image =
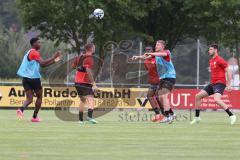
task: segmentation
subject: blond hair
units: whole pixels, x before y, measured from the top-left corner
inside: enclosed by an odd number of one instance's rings
[[[166,41],[162,40],[158,40],[157,43],[160,43],[164,45],[165,47],[166,45]]]

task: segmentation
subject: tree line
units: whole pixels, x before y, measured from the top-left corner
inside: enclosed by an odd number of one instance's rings
[[[67,1],[63,0],[15,0],[13,5],[8,6],[15,6],[11,15],[17,15],[19,22],[26,31],[33,28],[40,31],[40,36],[46,39],[53,41],[56,47],[61,43],[63,43],[71,45],[72,52],[80,53],[80,49],[89,39],[89,37],[93,38],[94,43],[98,46],[98,51],[99,57],[104,58],[110,53],[103,50],[105,44],[109,41],[113,41],[118,42],[125,39],[140,39],[145,44],[152,45],[156,40],[161,39],[167,40],[168,48],[172,50],[180,43],[185,40],[190,38],[194,40],[200,38],[205,38],[208,43],[218,43],[223,47],[227,47],[232,52],[234,52],[239,64],[240,18],[240,0],[203,0],[199,1],[193,0],[71,0]],[[105,13],[105,17],[100,20],[88,18],[95,8],[102,8]]]

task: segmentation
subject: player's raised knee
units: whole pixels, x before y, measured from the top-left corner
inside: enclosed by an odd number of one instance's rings
[[[200,94],[196,94],[195,99],[196,100],[200,100],[204,97]]]

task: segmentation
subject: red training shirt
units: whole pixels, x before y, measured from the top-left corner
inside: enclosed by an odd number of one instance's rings
[[[148,82],[151,84],[155,85],[159,83],[159,76],[157,70],[155,57],[151,57],[153,58],[149,58],[144,61],[144,64],[145,68],[148,72]]]
[[[212,84],[221,83],[226,85],[226,77],[225,70],[228,66],[227,62],[221,57],[219,56],[215,56],[217,57],[211,58],[209,62],[211,74],[211,82]]]
[[[86,68],[93,69],[94,64],[93,57],[88,55],[89,56],[84,55],[79,55],[81,56],[76,57],[73,64],[73,67],[76,68],[79,66],[81,66],[81,65]],[[91,82],[88,75],[86,71],[78,71],[77,69],[75,76],[75,83],[78,83],[91,84]],[[82,64],[79,64],[80,58],[82,56],[83,56]]]
[[[35,61],[40,60],[41,57],[40,52],[34,49],[31,49],[30,54],[29,52],[28,58],[31,62],[31,60],[37,60]]]
[[[163,51],[167,53],[167,56],[166,56],[162,58],[168,62],[170,62],[171,58],[170,55],[170,51],[169,50],[165,50]]]

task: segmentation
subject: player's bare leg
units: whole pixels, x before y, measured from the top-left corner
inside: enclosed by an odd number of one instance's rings
[[[158,95],[155,95],[156,100],[158,104],[160,111],[163,116],[165,116],[164,107],[163,106],[163,102],[159,99]]]
[[[80,96],[79,110],[79,123],[82,124],[84,123],[83,120],[84,107],[86,103],[86,98],[84,96]]]
[[[170,105],[169,99],[168,96],[170,92],[170,90],[166,88],[162,88],[162,89],[158,91],[158,95],[159,95],[158,97],[163,106],[165,115],[165,118],[160,122],[165,123],[172,123],[174,119],[174,113]]]
[[[204,98],[209,96],[207,92],[205,90],[201,90],[195,97],[195,108],[196,106],[195,114],[195,118],[189,123],[192,124],[199,123],[201,119],[200,116],[200,112],[201,100]]]
[[[230,123],[231,125],[235,124],[236,120],[236,116],[230,111],[226,103],[223,102],[221,98],[223,96],[219,93],[216,93],[212,96],[214,96],[214,99],[217,104],[224,109],[229,116],[230,118]]]
[[[89,122],[93,124],[97,124],[98,122],[94,119],[93,118],[94,103],[94,96],[93,95],[84,96],[86,97],[86,100],[88,108],[88,118],[87,116],[88,122]]]
[[[155,115],[151,120],[154,122],[159,122],[164,118],[160,113],[160,108],[159,104],[157,100],[157,97],[155,95],[155,91],[151,90],[149,90],[147,96],[148,99],[152,108],[155,113]]]
[[[222,96],[220,93],[216,93],[212,96],[214,97],[214,101],[221,107],[225,110],[228,109],[227,105],[223,102],[221,98]]]
[[[39,122],[42,120],[38,117],[38,113],[41,107],[42,101],[42,89],[40,89],[36,91],[35,92],[37,98],[35,103],[35,107],[32,119],[31,121],[34,122]]]
[[[165,116],[166,116],[164,120],[161,122],[165,123],[167,122],[168,123],[172,123],[174,119],[174,114],[171,108],[168,96],[169,94],[169,92],[160,96],[160,100],[162,101],[164,108]]]
[[[24,92],[26,92],[26,99],[23,104],[23,106],[19,109],[17,111],[17,117],[19,120],[23,119],[24,114],[23,113],[26,108],[33,102],[33,91],[32,90],[28,90]]]

